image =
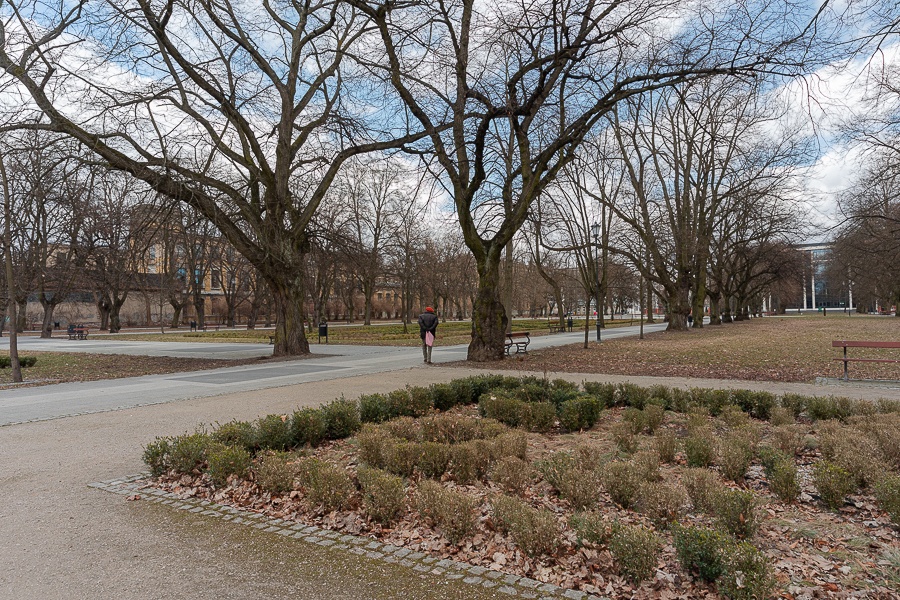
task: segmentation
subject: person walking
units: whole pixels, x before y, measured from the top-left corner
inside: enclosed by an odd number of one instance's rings
[[[432,364],[431,357],[438,323],[438,319],[433,308],[428,306],[418,319],[418,323],[420,328],[420,336],[423,343],[422,347],[424,360],[425,364]]]

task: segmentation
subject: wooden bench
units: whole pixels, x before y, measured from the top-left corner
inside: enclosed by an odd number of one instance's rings
[[[565,331],[565,327],[557,324],[548,324],[548,327],[551,334],[559,333]]]
[[[530,332],[515,332],[507,334],[507,341],[505,345],[505,351],[506,355],[510,355],[511,348],[514,346],[517,347],[515,353],[527,353],[527,348],[530,342]]]
[[[275,341],[275,335],[269,335],[269,343],[270,345],[274,345]]]
[[[848,358],[847,349],[850,348],[900,349],[900,342],[878,341],[854,341],[836,340],[832,342],[832,347],[839,347],[843,348],[843,357],[832,359],[838,361],[842,361],[844,370],[843,379],[849,381],[848,368],[848,362],[865,362],[888,363],[900,363],[900,359],[883,359],[861,358]]]
[[[71,326],[67,327],[68,339],[73,340],[85,340],[88,338],[89,330],[87,327],[79,326]]]

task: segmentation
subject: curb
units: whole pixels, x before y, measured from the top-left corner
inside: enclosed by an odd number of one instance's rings
[[[139,473],[105,481],[90,483],[88,487],[124,496],[140,493],[142,499],[200,515],[212,517],[261,530],[265,532],[297,539],[331,549],[345,551],[379,561],[409,568],[420,573],[428,573],[497,591],[515,598],[549,600],[610,600],[580,591],[565,588],[528,578],[448,559],[441,559],[406,548],[379,542],[370,538],[341,533],[327,529],[264,516],[258,513],[199,499],[181,498],[176,494],[151,487],[143,487],[141,483],[149,477],[149,473]]]

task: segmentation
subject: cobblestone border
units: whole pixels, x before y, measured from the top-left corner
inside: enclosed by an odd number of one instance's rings
[[[551,584],[449,559],[441,559],[405,548],[379,542],[369,538],[345,534],[330,530],[265,516],[258,513],[194,498],[184,499],[173,493],[150,487],[142,487],[142,482],[150,476],[147,472],[89,484],[89,487],[124,496],[138,494],[144,500],[169,506],[173,508],[259,529],[265,532],[298,539],[336,550],[343,550],[372,559],[409,568],[421,573],[428,573],[498,591],[512,597],[547,600],[609,600],[580,591],[567,589]]]

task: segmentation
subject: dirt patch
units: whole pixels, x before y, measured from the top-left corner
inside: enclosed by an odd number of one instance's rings
[[[861,340],[896,341],[900,332],[900,321],[892,317],[840,316],[839,317],[772,317],[682,332],[659,332],[647,334],[644,339],[624,338],[590,343],[587,350],[581,344],[538,350],[506,359],[501,368],[539,372],[572,372],[793,382],[812,382],[817,377],[838,377],[842,375],[842,363],[832,359],[841,357],[841,349],[831,347],[832,340]],[[900,379],[900,364],[850,363],[850,376],[855,379]],[[900,350],[880,350],[850,349],[849,356],[859,358],[900,359]],[[450,366],[479,367],[477,363],[459,362]],[[496,363],[482,365],[486,368],[497,368]]]

